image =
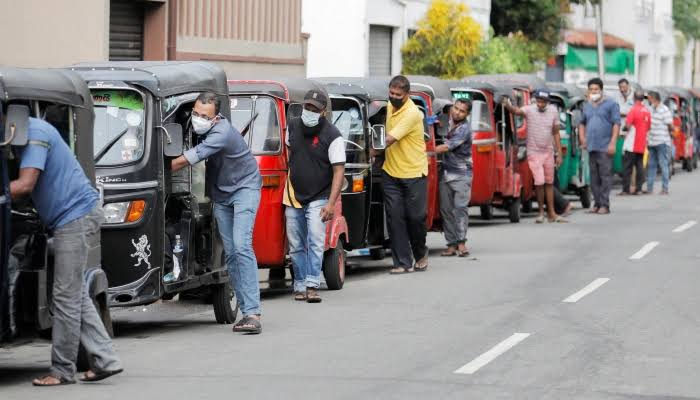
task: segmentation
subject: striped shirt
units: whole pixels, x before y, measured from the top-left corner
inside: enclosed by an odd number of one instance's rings
[[[661,103],[656,107],[650,107],[651,115],[651,128],[648,134],[647,142],[649,146],[656,146],[662,144],[671,144],[671,136],[667,126],[673,123],[673,117],[671,112],[667,106]]]
[[[527,124],[527,153],[536,153],[553,154],[553,127],[559,127],[559,114],[557,109],[554,105],[548,104],[544,112],[540,112],[536,104],[533,104],[522,107],[522,111],[524,112]]]

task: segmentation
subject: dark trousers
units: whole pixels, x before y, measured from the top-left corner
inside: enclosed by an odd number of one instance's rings
[[[408,268],[413,267],[413,260],[419,260],[427,255],[426,238],[427,231],[426,224],[427,182],[426,177],[402,179],[393,177],[384,172],[382,176],[383,182],[385,211],[390,238],[392,255],[394,266]]]
[[[635,185],[635,191],[640,193],[645,179],[644,175],[643,158],[643,154],[626,151],[623,157],[623,192],[629,193],[631,184],[633,168],[636,170]]]
[[[609,197],[612,184],[612,158],[604,151],[591,151],[589,154],[589,158],[591,185],[594,199],[594,208],[605,208],[609,209],[610,205]]]

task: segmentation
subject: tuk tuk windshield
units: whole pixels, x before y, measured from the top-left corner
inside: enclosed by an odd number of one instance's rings
[[[472,102],[472,112],[470,116],[471,126],[473,131],[492,131],[491,114],[489,113],[489,109],[486,103],[482,101],[477,100]],[[478,102],[479,106],[475,107],[473,106]]]
[[[144,153],[145,141],[145,115],[143,98],[138,92],[131,90],[92,90],[95,114],[93,155],[94,154],[96,166],[111,166],[132,163],[141,159]]]
[[[231,97],[231,122],[238,131],[244,134],[244,138],[250,149],[253,155],[273,154],[281,151],[280,124],[275,100],[270,97],[252,97],[238,96],[236,97]]]
[[[365,148],[365,135],[362,117],[362,115],[359,108],[355,106],[345,110],[339,109],[334,109],[332,113],[333,124],[338,128],[344,139],[346,152],[362,152]]]

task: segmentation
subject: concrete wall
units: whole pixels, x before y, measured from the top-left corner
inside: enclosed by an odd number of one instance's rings
[[[0,0],[0,38],[0,64],[27,67],[58,67],[84,61],[96,61],[107,60],[109,55],[108,43],[109,25],[109,0]]]

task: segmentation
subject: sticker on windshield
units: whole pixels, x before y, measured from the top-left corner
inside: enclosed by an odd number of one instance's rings
[[[134,157],[134,153],[133,150],[122,150],[121,152],[122,160],[125,161],[133,161]]]
[[[144,110],[144,105],[143,100],[140,94],[131,90],[91,90],[94,105],[99,106],[114,107],[132,110]]]
[[[119,116],[119,107],[109,106],[107,107],[106,108],[106,113],[114,118],[118,118]]]

